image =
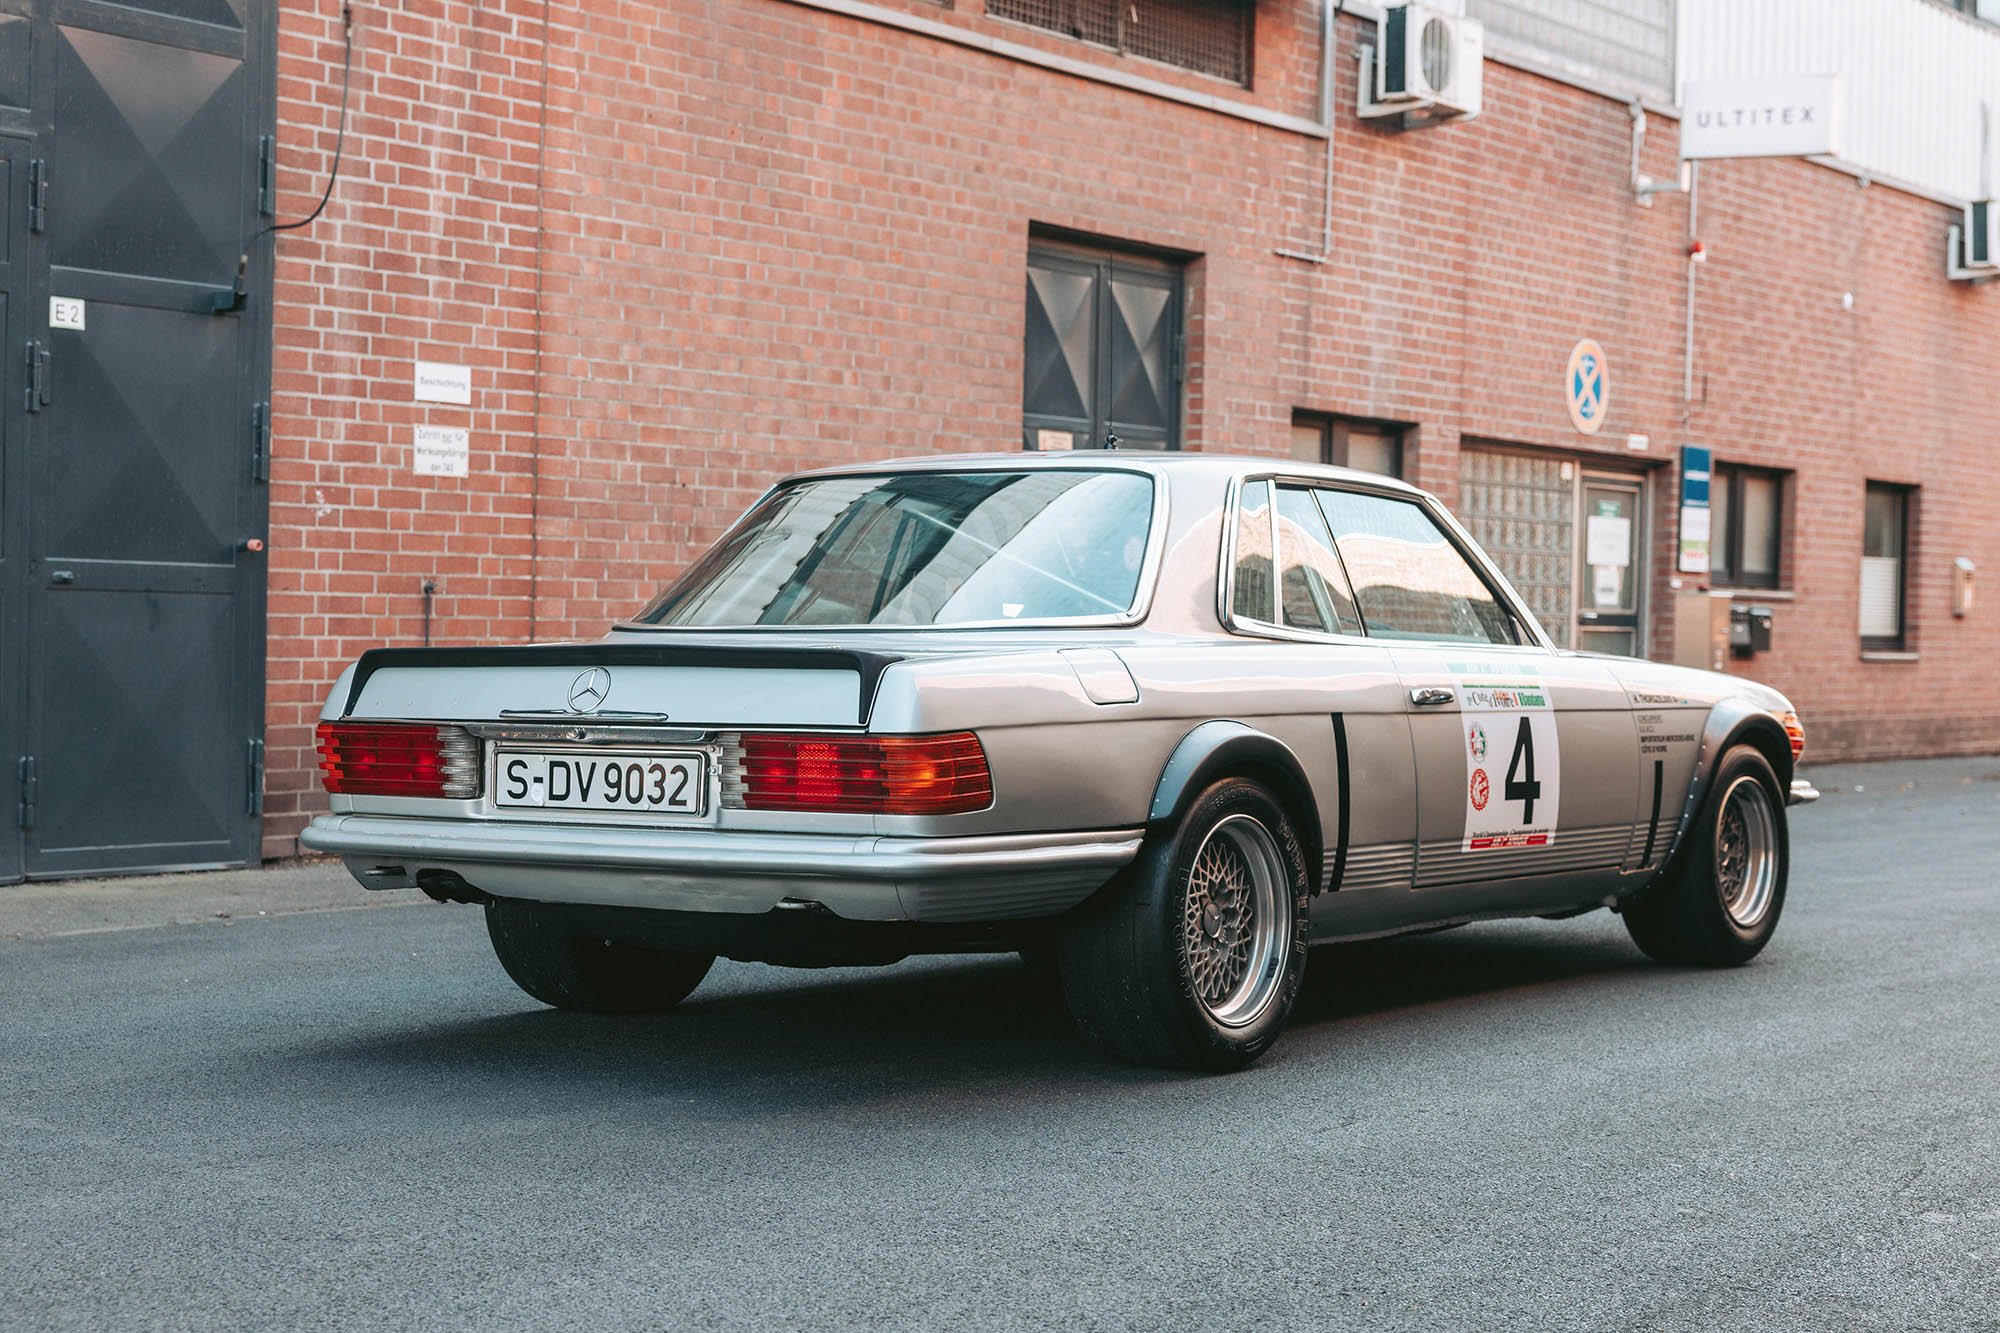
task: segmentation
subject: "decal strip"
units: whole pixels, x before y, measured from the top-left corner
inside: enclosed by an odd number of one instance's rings
[[[1336,843],[1330,873],[1321,891],[1336,891],[1340,886],[1344,878],[1350,843],[1349,753],[1343,715],[1335,713],[1332,717],[1335,745],[1337,793],[1337,826]]]
[[[1653,762],[1653,785],[1651,819],[1641,866],[1652,864],[1661,811],[1664,761],[1656,758]]]

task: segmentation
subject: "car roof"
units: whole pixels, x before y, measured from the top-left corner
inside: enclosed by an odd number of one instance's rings
[[[817,477],[911,471],[1112,469],[1143,472],[1199,470],[1230,476],[1275,473],[1300,477],[1365,483],[1374,487],[1423,494],[1417,487],[1382,474],[1324,464],[1258,456],[1197,452],[1093,450],[1039,453],[1027,451],[924,455],[838,465],[796,473],[793,477]]]

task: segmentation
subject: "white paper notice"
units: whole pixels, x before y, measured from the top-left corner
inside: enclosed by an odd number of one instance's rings
[[[1036,451],[1069,451],[1073,449],[1073,435],[1067,431],[1042,429],[1036,432]]]
[[[414,396],[417,401],[423,401],[467,405],[472,402],[471,372],[469,366],[419,361],[415,363],[414,382]]]
[[[1619,606],[1623,580],[1621,567],[1613,565],[1594,565],[1593,570],[1593,603],[1596,608],[1609,608]]]
[[[465,429],[423,426],[415,427],[413,470],[418,476],[464,477],[469,475],[469,431]]]
[[[1628,517],[1593,515],[1588,518],[1585,563],[1592,565],[1608,565],[1623,567],[1630,565],[1631,521]]]

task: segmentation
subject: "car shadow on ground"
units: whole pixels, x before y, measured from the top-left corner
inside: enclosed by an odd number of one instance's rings
[[[1042,1096],[1061,1086],[1079,1090],[1151,1085],[1199,1076],[1121,1066],[1085,1046],[1070,1028],[1054,978],[1007,955],[916,962],[883,969],[808,973],[731,969],[670,1014],[640,1017],[579,1015],[538,1008],[352,1036],[295,1050],[297,1058],[450,1081],[467,1097],[485,1091],[516,1102],[531,1082],[534,1095],[562,1098],[583,1087],[647,1097],[672,1093],[713,1106],[741,1103],[827,1106],[923,1095]],[[1318,949],[1278,1060],[1333,1059],[1358,1018],[1379,1036],[1384,1024],[1408,1023],[1413,1041],[1449,1025],[1472,1037],[1507,1003],[1530,1003],[1556,986],[1598,999],[1646,963],[1623,939],[1553,929],[1540,931],[1482,929]]]

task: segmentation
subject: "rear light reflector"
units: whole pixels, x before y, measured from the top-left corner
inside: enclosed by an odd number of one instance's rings
[[[464,729],[450,725],[340,721],[320,723],[316,732],[323,786],[331,794],[468,799],[478,795],[480,787],[477,741]]]
[[[747,734],[741,738],[740,785],[742,805],[747,809],[911,815],[954,814],[984,809],[993,802],[991,777],[983,747],[972,732],[922,736],[886,736]]]
[[[1802,726],[1796,712],[1790,711],[1783,715],[1782,723],[1788,737],[1792,756],[1795,762],[1800,756],[1805,746],[1805,738]]]

